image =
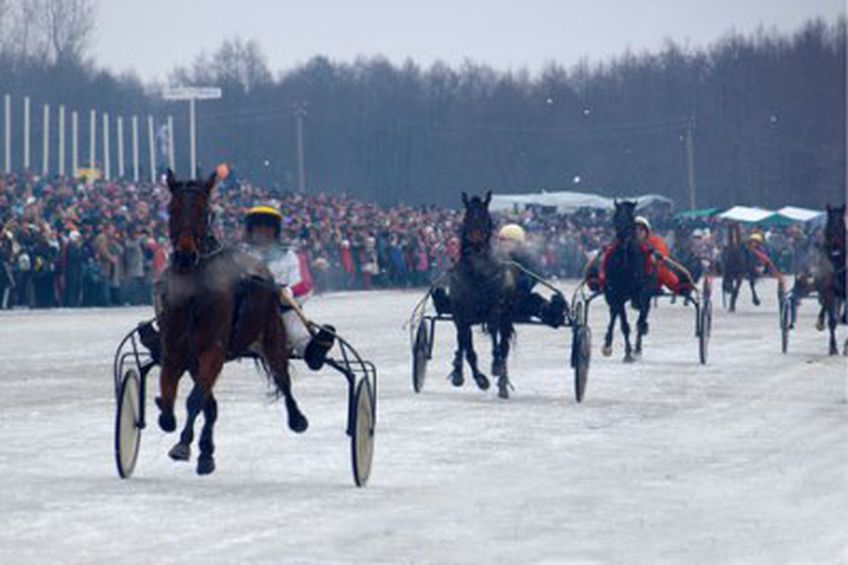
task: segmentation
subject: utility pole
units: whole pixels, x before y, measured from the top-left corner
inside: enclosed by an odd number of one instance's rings
[[[96,111],[92,109],[90,112],[89,129],[89,168],[93,170],[96,166]]]
[[[686,144],[687,172],[688,180],[689,209],[693,211],[696,207],[696,189],[694,163],[694,144],[693,131],[695,122],[694,118],[690,118],[687,124],[686,136],[685,140]]]
[[[103,124],[103,174],[106,181],[111,180],[110,153],[109,136],[109,114],[104,112],[102,116]]]
[[[306,115],[306,104],[302,102],[294,104],[294,114],[296,125],[297,166],[298,168],[298,192],[305,193],[306,189],[305,166],[303,131],[303,120]]]
[[[134,114],[132,117],[132,148],[133,170],[133,179],[135,183],[139,182],[139,149],[138,126],[138,117]]]

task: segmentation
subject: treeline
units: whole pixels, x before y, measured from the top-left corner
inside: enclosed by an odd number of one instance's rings
[[[697,207],[741,203],[774,206],[789,204],[818,207],[845,199],[846,20],[811,21],[791,35],[762,31],[752,35],[732,34],[706,48],[685,48],[670,41],[660,53],[626,54],[603,64],[582,63],[571,68],[552,65],[536,75],[501,72],[469,62],[456,69],[439,63],[425,69],[410,61],[398,66],[376,57],[343,64],[319,56],[293,71],[274,76],[255,42],[236,39],[172,72],[172,83],[221,86],[224,98],[198,106],[199,162],[207,171],[215,162],[230,161],[241,175],[287,190],[298,187],[294,107],[305,105],[304,136],[307,190],[347,192],[374,201],[455,204],[459,190],[531,191],[540,189],[597,191],[609,196],[653,192],[671,197],[683,208],[688,202],[686,135],[691,128]],[[165,103],[133,77],[114,77],[79,57],[59,61],[57,57],[29,58],[25,68],[10,63],[5,46],[0,61],[0,87],[55,101],[113,111],[175,115],[178,168],[188,170],[187,111],[184,104]]]

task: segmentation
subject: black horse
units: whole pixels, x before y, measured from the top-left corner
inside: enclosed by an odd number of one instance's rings
[[[740,227],[738,223],[734,223],[729,227],[727,240],[720,257],[722,277],[722,289],[725,296],[730,295],[729,312],[735,312],[736,304],[741,286],[744,280],[749,280],[754,306],[760,306],[760,300],[757,294],[755,285],[758,276],[753,256],[748,250],[742,240]]]
[[[648,333],[648,319],[651,298],[655,293],[657,284],[646,271],[646,254],[636,239],[635,226],[635,213],[636,201],[615,202],[614,226],[616,234],[614,243],[605,267],[605,276],[604,295],[610,311],[610,320],[605,337],[602,353],[606,356],[611,355],[613,335],[616,319],[621,317],[621,328],[625,341],[625,362],[632,362],[642,353],[642,337]],[[629,326],[625,306],[628,301],[639,311],[635,352],[631,346]]]
[[[453,321],[456,327],[458,348],[455,353],[450,380],[454,386],[460,386],[464,383],[463,370],[463,355],[471,368],[473,377],[480,390],[489,389],[489,380],[478,368],[477,356],[474,350],[471,328],[475,325],[482,325],[485,332],[491,336],[493,348],[492,359],[492,373],[497,379],[500,398],[508,398],[510,386],[507,369],[507,360],[511,340],[514,335],[513,308],[515,301],[515,291],[510,284],[506,268],[493,255],[491,245],[493,222],[488,210],[492,192],[488,192],[484,198],[462,194],[465,211],[461,232],[461,258],[449,273],[448,284]]]
[[[795,311],[802,297],[816,290],[821,308],[817,320],[816,326],[820,331],[824,329],[826,317],[830,334],[829,339],[829,355],[838,355],[835,331],[840,319],[846,324],[848,315],[846,308],[846,277],[846,261],[848,257],[846,249],[845,205],[834,207],[827,205],[827,221],[824,233],[824,241],[816,250],[796,277],[793,294],[792,317],[794,322]],[[844,353],[848,354],[848,347]]]

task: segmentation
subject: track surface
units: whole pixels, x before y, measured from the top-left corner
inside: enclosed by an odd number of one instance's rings
[[[420,292],[345,293],[314,298],[306,308],[315,319],[333,323],[380,371],[377,442],[370,485],[360,490],[352,486],[345,422],[345,383],[339,375],[296,367],[295,392],[312,427],[297,438],[285,428],[284,408],[268,401],[266,385],[250,363],[228,365],[218,384],[217,466],[214,476],[197,477],[193,463],[174,464],[165,454],[177,435],[166,436],[155,426],[154,389],[147,392],[151,425],[144,431],[136,473],[128,482],[117,479],[112,453],[114,404],[109,362],[120,337],[151,310],[133,309],[0,313],[0,563],[400,562],[848,563],[848,405],[846,401],[846,357],[828,358],[826,338],[814,330],[815,304],[804,303],[787,355],[781,355],[774,284],[761,285],[764,305],[755,309],[744,290],[735,316],[722,311],[717,297],[709,365],[699,366],[692,309],[664,303],[653,313],[643,361],[623,365],[618,334],[612,359],[598,354],[607,310],[601,301],[592,308],[593,356],[586,401],[580,406],[573,401],[569,332],[521,327],[510,369],[517,390],[507,403],[468,386],[456,391],[445,380],[453,350],[453,328],[441,325],[424,393],[411,393],[409,340],[402,326]],[[484,365],[488,367],[489,339],[474,334]],[[189,383],[182,383],[179,419]]]

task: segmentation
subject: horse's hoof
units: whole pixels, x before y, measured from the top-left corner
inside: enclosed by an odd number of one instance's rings
[[[603,346],[602,351],[603,356],[607,357],[611,356],[612,352],[612,346],[610,345],[607,345]]]
[[[754,299],[753,302],[754,306],[760,306],[761,302],[759,299]]]
[[[464,379],[463,375],[461,371],[454,370],[449,376],[449,379],[452,385],[456,387],[461,387],[464,383]]]
[[[634,356],[631,354],[626,354],[623,359],[624,364],[625,363],[632,363],[636,360]]]
[[[302,414],[296,411],[290,411],[289,414],[288,424],[290,429],[296,433],[301,433],[305,432],[308,428],[308,421],[306,417]]]
[[[476,384],[480,390],[487,390],[490,386],[490,381],[483,373],[478,373],[473,376]]]
[[[201,455],[198,459],[197,466],[196,470],[198,475],[208,475],[215,471],[215,465],[214,458],[210,456]]]
[[[500,376],[497,383],[498,385],[498,397],[504,399],[509,399],[509,392],[510,384],[508,378],[505,376]]]
[[[160,427],[164,432],[169,433],[176,431],[176,419],[173,413],[166,413],[164,412],[159,415],[158,422]]]
[[[824,322],[822,321],[817,321],[815,326],[816,330],[820,332],[824,331],[825,327]]]
[[[642,355],[642,351],[640,350],[635,350],[633,353],[632,358],[633,356],[633,360],[637,360],[641,359]]]
[[[178,443],[172,447],[168,454],[171,459],[175,461],[188,461],[190,458],[190,454],[191,450],[189,445],[182,443]]]

